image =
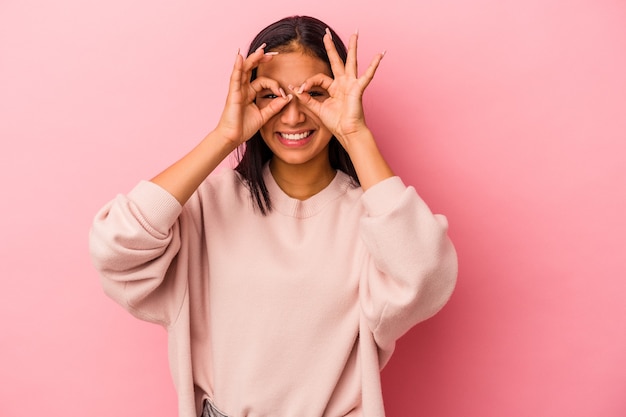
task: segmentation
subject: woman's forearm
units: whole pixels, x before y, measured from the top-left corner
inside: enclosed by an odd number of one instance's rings
[[[220,136],[217,131],[213,131],[206,136],[197,146],[179,160],[156,176],[151,181],[165,189],[171,194],[183,205],[212,171],[235,149],[233,143]]]
[[[364,191],[381,181],[395,175],[380,152],[370,129],[366,129],[353,136],[348,140],[342,141],[351,159],[362,187]]]

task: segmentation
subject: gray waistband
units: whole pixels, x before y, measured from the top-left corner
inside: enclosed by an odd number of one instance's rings
[[[207,399],[205,399],[203,408],[203,412],[201,417],[229,417],[220,411]]]

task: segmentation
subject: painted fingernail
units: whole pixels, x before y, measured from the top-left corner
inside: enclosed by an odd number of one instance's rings
[[[381,54],[381,58],[385,56],[387,52],[387,50],[384,50]]]
[[[264,43],[255,50],[257,51],[264,49],[266,47],[266,43]]]
[[[332,35],[328,27],[327,29],[326,27],[325,31],[326,33],[330,38],[332,41]]]
[[[354,34],[358,36],[359,34],[359,29],[357,28],[354,33]]]
[[[270,56],[278,55],[280,53],[276,51],[269,51],[271,52],[266,52],[265,55]]]
[[[282,97],[284,98],[288,98],[287,97],[283,89],[281,88],[279,88],[279,92],[280,92]]]
[[[300,94],[304,91],[305,83],[303,83],[299,88],[297,92],[299,94]]]

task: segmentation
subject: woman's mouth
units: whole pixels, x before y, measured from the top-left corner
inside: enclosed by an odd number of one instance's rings
[[[276,135],[281,144],[291,147],[296,147],[303,146],[309,142],[312,138],[314,130],[307,130],[309,131],[286,133],[288,132],[277,132]]]

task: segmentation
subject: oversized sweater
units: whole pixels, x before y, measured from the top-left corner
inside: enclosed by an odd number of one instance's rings
[[[264,175],[274,209],[264,217],[253,206],[248,190],[237,173],[231,170],[208,177],[183,207],[165,189],[144,180],[126,195],[119,195],[97,214],[89,237],[93,262],[100,273],[105,292],[138,318],[160,324],[168,330],[170,368],[178,397],[179,417],[199,417],[203,400],[208,398],[228,417],[295,417],[384,416],[379,372],[389,359],[397,339],[413,326],[436,313],[450,297],[457,277],[457,255],[447,235],[447,219],[432,213],[412,187],[406,187],[398,176],[386,179],[365,192],[340,171],[323,191],[304,201],[292,199],[279,188],[266,165]]]

